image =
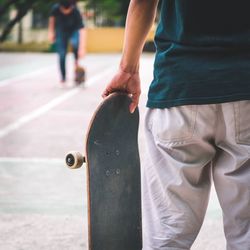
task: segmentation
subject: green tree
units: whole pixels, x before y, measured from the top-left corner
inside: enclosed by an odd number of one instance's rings
[[[58,2],[55,0],[46,0],[48,1],[40,0],[0,0],[0,24],[1,28],[0,33],[0,42],[5,41],[13,28],[17,23],[20,23],[19,28],[19,33],[21,38],[22,31],[22,27],[20,22],[29,10],[33,9],[40,12],[45,16],[49,13],[49,9],[53,3]],[[125,23],[126,15],[128,7],[130,0],[116,1],[118,0],[79,0],[86,2],[87,9],[94,10],[94,18],[96,26],[100,25],[123,26]],[[9,14],[12,9],[16,9],[16,15],[11,19],[9,18]]]
[[[127,11],[130,0],[116,1],[118,0],[85,0],[87,9],[91,9],[94,10],[94,19],[95,23],[97,26],[102,25],[115,25],[124,26],[126,18]],[[101,19],[101,22],[98,22],[98,19]]]
[[[20,21],[27,13],[32,7],[35,2],[35,0],[0,0],[0,17],[4,16],[4,14],[9,12],[12,8],[15,8],[17,11],[15,17],[14,17],[6,22],[6,23],[3,27],[3,29],[0,36],[0,42],[3,42],[7,37],[10,32],[16,23],[20,22]]]
[[[21,19],[27,14],[29,10],[33,9],[38,10],[41,12],[49,12],[50,5],[51,6],[57,0],[42,1],[44,0],[0,0],[0,20],[1,24],[0,41],[1,42],[5,41],[13,28],[17,23],[20,23]],[[12,10],[15,9],[16,13],[14,17],[10,19],[9,16],[10,11]],[[18,26],[20,27],[19,32],[21,36],[21,24]]]

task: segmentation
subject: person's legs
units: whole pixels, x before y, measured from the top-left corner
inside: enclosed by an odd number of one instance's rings
[[[202,224],[208,203],[211,183],[211,161],[215,154],[215,148],[213,142],[213,138],[216,126],[216,105],[191,105],[166,109],[156,109],[148,110],[146,118],[146,137],[148,148],[148,163],[143,167],[142,180],[143,236],[143,250],[189,250],[199,231]]]
[[[78,57],[79,41],[79,31],[74,31],[71,36],[70,39],[70,41],[72,48],[75,60],[75,70],[78,66]]]
[[[67,37],[62,34],[58,34],[57,36],[56,43],[57,50],[59,57],[59,63],[61,76],[61,80],[63,83],[66,79],[66,57],[68,44],[68,40]]]
[[[216,143],[219,149],[214,160],[213,175],[215,185],[220,203],[223,210],[224,226],[225,235],[227,240],[227,250],[250,250],[250,101],[240,101],[242,102],[226,103],[221,105],[220,124]]]

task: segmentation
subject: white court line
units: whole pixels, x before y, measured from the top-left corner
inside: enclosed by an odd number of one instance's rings
[[[67,100],[81,91],[80,87],[72,90],[56,98],[44,105],[28,114],[23,116],[14,122],[12,123],[0,130],[0,138],[2,138],[6,136],[12,132],[13,131],[17,130],[24,125],[37,118],[41,116],[53,108],[57,106],[63,102]],[[105,76],[110,75],[113,70],[114,70],[114,66],[112,66],[86,81],[85,86],[89,86],[97,82],[97,81],[105,79]]]
[[[13,78],[3,79],[5,80],[0,80],[0,87],[3,87],[13,83],[17,83],[16,82],[24,79],[28,79],[35,76],[36,75],[38,75],[44,73],[44,71],[47,71],[52,69],[56,67],[52,65],[52,66],[47,67],[37,70],[21,75],[12,77]]]
[[[0,164],[9,163],[17,164],[18,163],[30,163],[34,164],[38,163],[51,164],[66,164],[63,159],[57,158],[31,158],[13,157],[0,157]]]

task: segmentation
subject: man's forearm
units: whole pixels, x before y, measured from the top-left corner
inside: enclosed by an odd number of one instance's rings
[[[54,17],[50,17],[49,19],[48,30],[48,38],[50,42],[54,42],[55,38],[55,19]]]
[[[86,46],[86,32],[85,28],[83,28],[79,30],[80,39],[79,46],[81,48],[85,50]]]
[[[82,30],[81,28],[79,32],[80,38],[78,52],[78,54],[79,58],[83,58],[85,56],[86,52],[86,32],[85,28],[82,28]]]
[[[142,52],[145,41],[148,33],[151,28],[154,21],[158,2],[158,0],[131,0],[128,12],[126,24],[124,45],[123,50],[123,54],[121,62],[121,67],[124,71],[133,72],[138,72],[139,68],[139,59]]]
[[[50,17],[49,20],[48,28],[49,32],[54,32],[55,28],[55,18],[54,17]]]

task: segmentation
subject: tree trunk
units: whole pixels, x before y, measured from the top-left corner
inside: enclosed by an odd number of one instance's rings
[[[25,3],[22,2],[22,4],[18,3],[18,1],[16,0],[15,3],[17,4],[15,4],[17,8],[17,15],[11,20],[7,23],[2,32],[0,36],[0,42],[1,42],[5,41],[7,37],[11,31],[12,29],[15,25],[17,23],[23,18],[32,7],[34,3],[37,0],[27,0],[27,2]]]
[[[23,42],[23,25],[22,20],[20,20],[18,26],[18,33],[17,42],[18,44],[22,44]]]
[[[4,15],[11,5],[12,5],[18,2],[18,0],[9,0],[2,6],[0,6],[0,16]]]

